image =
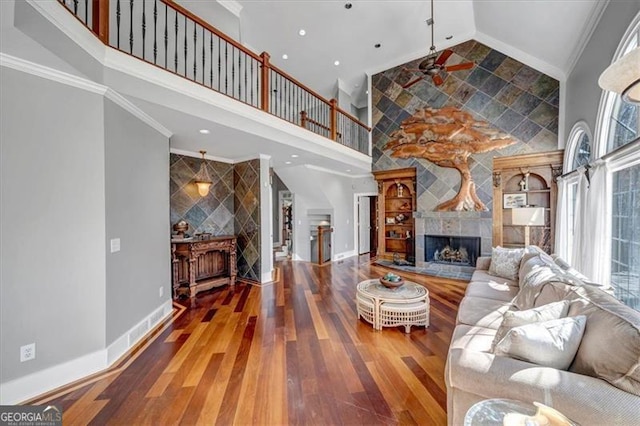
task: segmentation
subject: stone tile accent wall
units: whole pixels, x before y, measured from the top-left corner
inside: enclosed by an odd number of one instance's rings
[[[215,161],[205,160],[208,171],[213,181],[209,194],[205,197],[200,196],[195,185],[195,177],[200,168],[202,159],[174,154],[170,154],[170,221],[172,226],[181,220],[185,220],[189,225],[188,233],[192,235],[199,233],[210,233],[214,235],[234,235],[234,182],[233,165]]]
[[[485,121],[514,137],[517,143],[502,150],[472,155],[471,170],[479,198],[490,208],[492,199],[492,157],[553,150],[557,149],[557,134],[559,91],[558,81],[476,41],[471,40],[453,47],[454,53],[447,62],[447,66],[471,60],[476,64],[473,69],[444,74],[444,84],[436,88],[429,77],[407,89],[401,87],[418,75],[405,71],[407,67],[417,69],[422,58],[375,75],[372,80],[373,154],[373,170],[385,170],[407,167],[417,167],[417,211],[432,211],[436,205],[453,197],[458,191],[460,180],[459,173],[453,169],[443,168],[422,159],[398,159],[390,157],[383,149],[391,133],[399,128],[401,122],[422,107],[440,108],[444,106],[454,106],[472,113],[477,119]]]
[[[171,226],[181,220],[187,221],[190,227],[188,233],[192,235],[199,233],[210,233],[214,235],[237,235],[237,264],[239,277],[260,281],[261,264],[260,259],[260,189],[259,160],[252,160],[234,165],[221,162],[205,160],[208,171],[213,181],[209,194],[205,197],[199,196],[195,183],[195,177],[200,167],[202,159],[170,153],[170,208]]]
[[[233,181],[234,179],[235,216],[234,220],[238,246],[238,276],[261,282],[261,268],[260,249],[261,245],[260,230],[260,160],[251,160],[246,162],[239,163],[234,166]]]
[[[436,213],[432,210],[440,203],[453,198],[459,190],[460,176],[456,169],[442,168],[424,159],[399,159],[390,157],[390,151],[382,151],[391,133],[400,128],[400,123],[422,107],[438,108],[452,106],[470,112],[476,119],[486,121],[495,127],[511,135],[518,143],[498,151],[472,155],[470,165],[478,196],[488,208],[492,209],[492,157],[557,150],[559,88],[558,81],[481,43],[472,40],[452,47],[454,53],[447,62],[447,66],[472,60],[475,64],[474,69],[442,74],[445,83],[436,87],[429,76],[406,90],[401,87],[419,75],[404,70],[408,68],[417,69],[422,58],[375,75],[372,79],[373,170],[385,170],[408,167],[417,167],[416,258],[418,263],[424,261],[424,241],[425,229],[436,235],[455,235],[482,236],[482,254],[490,254],[492,217],[492,212],[456,212]]]

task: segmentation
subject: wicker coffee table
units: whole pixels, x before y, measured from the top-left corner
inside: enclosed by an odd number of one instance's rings
[[[428,290],[422,286],[407,280],[403,286],[393,289],[389,289],[382,285],[377,278],[360,282],[357,286],[356,302],[358,317],[372,324],[374,329],[379,330],[383,327],[404,326],[408,334],[412,325],[429,327],[429,303]]]

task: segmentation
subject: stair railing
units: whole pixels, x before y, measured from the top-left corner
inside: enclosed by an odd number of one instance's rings
[[[106,45],[215,91],[292,123],[365,154],[369,156],[369,127],[347,112],[339,108],[335,99],[327,100],[305,85],[272,64],[268,53],[256,54],[183,7],[169,0],[57,0]]]

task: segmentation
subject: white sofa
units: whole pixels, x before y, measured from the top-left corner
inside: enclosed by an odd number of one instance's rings
[[[445,375],[447,389],[448,421],[450,425],[461,425],[469,408],[478,401],[493,398],[507,398],[530,402],[536,401],[551,406],[582,426],[595,425],[640,425],[640,313],[620,303],[606,291],[580,279],[585,277],[568,273],[566,265],[552,259],[538,250],[524,256],[517,279],[505,279],[488,273],[492,258],[485,257],[478,259],[477,267],[459,307],[457,322],[448,354]],[[492,351],[492,343],[505,311],[518,309],[513,305],[519,300],[536,307],[558,300],[570,300],[567,316],[586,315],[586,325],[576,355],[567,371],[541,366],[507,356],[496,356]],[[542,263],[553,275],[538,273],[538,280],[523,281],[523,274],[530,278],[532,262],[539,273]]]

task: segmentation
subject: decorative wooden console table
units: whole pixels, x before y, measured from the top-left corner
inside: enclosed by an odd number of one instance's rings
[[[236,236],[217,236],[204,239],[193,238],[182,240],[172,240],[172,275],[174,298],[187,294],[193,298],[198,292],[227,284],[234,286],[237,273],[236,250]]]

